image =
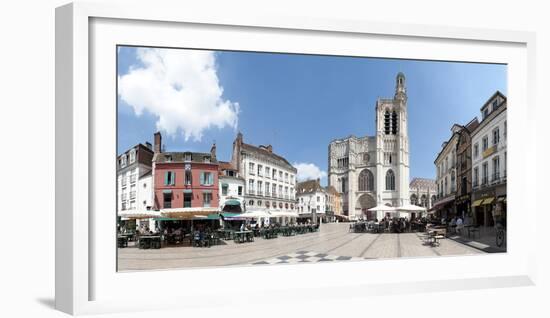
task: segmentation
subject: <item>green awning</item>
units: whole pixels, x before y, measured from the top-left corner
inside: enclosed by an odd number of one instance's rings
[[[154,220],[161,221],[180,221],[181,219],[174,218],[160,217],[162,218],[157,218]]]
[[[163,190],[163,193],[170,194],[172,193],[172,190]]]
[[[225,200],[225,205],[235,206],[239,206],[240,205],[240,201],[236,200],[227,200],[226,202]]]
[[[220,214],[224,215],[222,216],[225,217],[233,217],[238,215],[242,213],[240,213],[224,212]]]
[[[192,193],[192,190],[190,189],[185,189],[184,188],[183,193]]]
[[[213,214],[209,214],[206,219],[209,220],[218,220],[219,218],[219,214],[217,213],[211,213]]]
[[[219,213],[211,213],[213,214],[209,214],[207,217],[208,220],[218,220],[220,217],[220,215]],[[240,213],[223,212],[221,214],[224,218],[229,217],[233,217],[240,214]]]
[[[226,183],[222,183],[222,187],[228,187],[228,184]]]

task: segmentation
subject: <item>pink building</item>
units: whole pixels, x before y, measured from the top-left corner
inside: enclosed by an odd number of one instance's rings
[[[215,153],[216,149],[214,144],[210,153],[186,152],[161,152],[161,137],[160,133],[155,133],[155,154],[153,160],[154,198],[154,209],[163,211],[167,211],[177,213],[185,213],[186,211],[193,211],[200,214],[201,210],[207,212],[211,212],[219,207],[218,164]]]

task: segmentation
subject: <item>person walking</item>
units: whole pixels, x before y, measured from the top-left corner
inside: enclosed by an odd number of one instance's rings
[[[463,223],[463,221],[461,217],[458,217],[458,218],[456,222],[456,230],[459,235],[462,235]]]

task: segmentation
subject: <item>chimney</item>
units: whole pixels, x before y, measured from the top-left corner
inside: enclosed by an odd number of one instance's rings
[[[238,144],[242,145],[243,141],[243,135],[240,131],[237,135],[236,140],[235,140]]]
[[[216,145],[214,142],[213,144],[210,151],[211,155],[211,160],[214,161],[216,160]]]
[[[272,149],[272,145],[267,145],[266,149],[271,153],[273,152]]]
[[[156,132],[154,135],[154,152],[157,153],[161,153],[162,151],[162,137],[160,132]]]

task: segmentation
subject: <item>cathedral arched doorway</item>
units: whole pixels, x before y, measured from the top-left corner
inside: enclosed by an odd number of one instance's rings
[[[376,201],[374,197],[372,195],[368,194],[363,194],[357,199],[356,208],[361,210],[363,218],[365,218],[368,220],[374,220],[376,217],[376,212],[369,211],[367,210],[376,206]]]

